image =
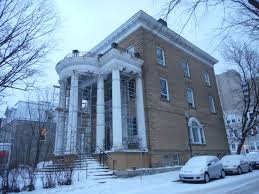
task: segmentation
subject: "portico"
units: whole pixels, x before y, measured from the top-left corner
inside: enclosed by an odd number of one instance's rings
[[[143,98],[142,73],[141,68],[143,61],[133,55],[123,51],[118,48],[113,44],[111,48],[104,54],[96,56],[89,53],[81,53],[75,49],[72,54],[67,56],[57,64],[56,69],[60,79],[60,94],[58,112],[58,119],[55,146],[55,155],[60,155],[84,153],[88,154],[95,153],[106,150],[111,152],[147,149],[146,131]]]

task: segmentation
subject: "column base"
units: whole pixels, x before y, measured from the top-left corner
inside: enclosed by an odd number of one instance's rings
[[[56,152],[55,150],[53,154],[56,156],[60,156],[64,155],[64,151],[62,150],[57,150]]]
[[[122,146],[124,145],[116,145],[112,146],[111,152],[112,151],[117,151],[124,150],[126,149]]]

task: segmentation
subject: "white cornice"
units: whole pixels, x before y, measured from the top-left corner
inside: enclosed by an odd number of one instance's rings
[[[97,74],[106,74],[111,72],[113,68],[118,68],[123,71],[128,72],[133,72],[138,74],[141,73],[141,65],[142,67],[144,61],[124,52],[124,53],[116,49],[111,49],[104,55],[100,58],[98,59],[94,57],[76,56],[78,57],[67,57],[60,61],[56,66],[56,70],[59,75],[60,79],[62,79],[66,77],[71,76],[71,73],[75,71],[79,73],[87,72]]]
[[[136,30],[141,27],[145,28],[145,29],[150,31],[160,37],[174,45],[201,61],[207,64],[212,66],[218,62],[216,59],[190,42],[179,35],[172,30],[164,26],[153,18],[144,12],[143,11],[139,11],[132,17],[123,24],[107,37],[92,49],[89,51],[92,53],[99,54],[104,52],[109,49],[112,42],[118,42],[123,39]]]

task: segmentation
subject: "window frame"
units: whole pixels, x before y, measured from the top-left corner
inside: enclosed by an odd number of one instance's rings
[[[210,112],[212,113],[216,113],[215,101],[214,100],[213,96],[209,95],[208,97]]]
[[[230,151],[232,152],[236,152],[237,150],[237,144],[235,143],[230,143]],[[232,145],[234,145],[235,148],[233,149]]]
[[[190,78],[191,77],[189,63],[188,62],[184,62],[183,65],[183,69],[184,77]]]
[[[127,82],[128,97],[130,101],[133,100],[137,99],[136,98],[136,80],[134,79],[132,79]],[[131,87],[130,85],[133,84],[132,86],[134,87]]]
[[[188,87],[186,89],[186,97],[188,105],[188,106],[192,106],[190,107],[195,108],[195,102],[194,98],[193,89]],[[192,102],[189,102],[188,95],[188,91],[192,92],[191,93],[191,98]],[[192,104],[192,105],[189,104],[193,103]]]
[[[160,98],[163,100],[169,101],[170,99],[169,91],[168,87],[168,83],[167,79],[161,78],[160,76]],[[162,91],[161,85],[161,81],[165,81],[166,85],[166,90],[167,94],[163,94]],[[166,98],[163,98],[162,95],[166,95]]]
[[[210,77],[208,72],[206,72],[208,71],[204,72],[204,81],[207,86],[211,86]]]
[[[192,144],[196,144],[205,145],[206,143],[206,139],[204,131],[204,128],[197,119],[190,118],[192,119],[189,120],[189,124],[188,122],[191,138],[191,140]],[[198,132],[198,141],[194,141],[194,134],[193,132],[194,128],[193,123],[196,123],[197,124],[196,128]]]
[[[156,62],[160,65],[164,67],[166,66],[165,59],[165,53],[164,49],[158,46],[157,45],[155,50],[156,58]],[[161,50],[162,54],[162,59],[159,59],[157,54],[157,50]]]

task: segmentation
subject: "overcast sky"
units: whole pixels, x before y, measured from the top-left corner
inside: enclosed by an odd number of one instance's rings
[[[41,87],[54,85],[58,83],[58,76],[55,70],[55,66],[63,57],[74,49],[77,49],[81,51],[87,51],[92,48],[138,11],[142,10],[157,19],[161,16],[161,10],[167,0],[93,0],[56,0],[56,6],[61,17],[62,25],[60,29],[56,34],[57,43],[55,48],[49,57],[50,59],[44,68],[44,75],[41,79],[40,83]],[[215,72],[220,73],[226,70],[226,67],[216,49],[217,40],[212,35],[215,24],[219,18],[219,12],[215,10],[208,15],[204,16],[198,18],[198,25],[193,25],[192,21],[184,30],[181,35],[185,38],[211,55],[221,61],[215,65]],[[0,107],[0,116],[2,115],[7,105],[12,106],[19,100],[25,100],[25,93],[18,91],[10,91],[9,97],[5,99],[6,103]],[[186,18],[182,15],[176,14],[168,18],[168,27],[179,33]]]

